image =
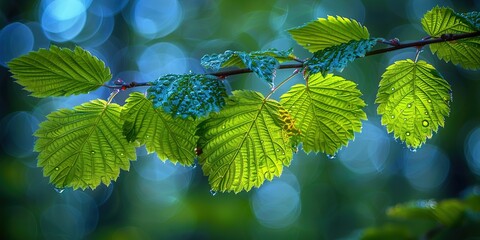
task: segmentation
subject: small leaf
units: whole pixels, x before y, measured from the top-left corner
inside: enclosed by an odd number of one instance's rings
[[[217,77],[211,75],[197,74],[187,74],[183,75],[169,74],[161,77],[152,83],[152,85],[148,90],[148,97],[153,103],[155,108],[161,108],[166,112],[175,116],[179,116],[183,118],[191,117],[195,118],[205,116],[212,112],[218,112],[225,104],[224,98],[227,96],[225,87]]]
[[[34,135],[38,138],[35,144],[35,151],[39,152],[38,161],[38,166],[43,167],[44,176],[50,176],[50,182],[58,188],[72,187],[75,189],[80,188],[84,189],[89,187],[94,189],[101,183],[108,185],[119,176],[120,169],[128,170],[130,165],[129,160],[136,160],[135,147],[127,141],[123,134],[122,128],[123,122],[120,116],[121,106],[114,104],[109,104],[102,100],[94,100],[76,107],[72,110],[68,109],[62,109],[48,115],[47,120],[41,123],[39,128]]]
[[[261,79],[273,86],[273,82],[275,77],[275,71],[278,67],[279,63],[295,59],[295,57],[292,53],[292,49],[285,51],[281,51],[273,49],[269,49],[264,51],[257,51],[248,53],[239,51],[232,51],[228,50],[221,54],[204,55],[201,60],[201,64],[206,68],[210,68],[217,72],[221,68],[230,67],[247,68],[251,70]]]
[[[450,86],[433,67],[424,61],[414,62],[411,60],[404,60],[396,62],[387,68],[386,72],[382,75],[376,100],[379,105],[377,110],[378,114],[382,115],[382,124],[387,126],[387,130],[390,134],[393,130],[395,138],[399,138],[406,143],[407,147],[416,148],[420,146],[425,142],[427,138],[431,138],[434,131],[437,131],[439,126],[444,126],[444,119],[449,113],[450,109],[449,104],[451,100],[451,90]]]
[[[248,191],[253,187],[259,187],[266,180],[271,180],[276,176],[280,176],[284,165],[289,165],[292,157],[292,144],[289,136],[296,130],[285,120],[290,118],[285,115],[285,111],[277,101],[267,100],[259,93],[251,91],[234,91],[227,101],[227,105],[217,114],[213,114],[207,119],[199,124],[197,134],[200,138],[199,145],[203,152],[200,156],[200,161],[204,174],[209,176],[209,181],[213,191],[232,191],[236,193],[244,190]]]
[[[152,102],[147,99],[142,93],[134,92],[129,95],[121,115],[125,119],[124,130],[129,141],[139,140],[140,144],[145,144],[148,152],[156,152],[161,160],[169,160],[174,163],[178,162],[183,165],[192,165],[196,156],[194,151],[197,139],[195,136],[196,126],[196,122],[189,119],[184,119],[174,118],[169,114],[165,113],[161,108],[154,108]]]
[[[356,88],[356,84],[341,77],[330,74],[324,76],[321,74],[308,75],[307,85],[299,84],[292,87],[290,91],[281,96],[281,104],[285,106],[292,116],[296,121],[296,125],[300,130],[301,134],[300,141],[303,142],[303,148],[307,153],[311,151],[318,152],[324,152],[333,156],[340,147],[347,145],[348,141],[354,138],[354,132],[361,132],[361,120],[366,119],[366,115],[362,109],[365,105],[364,101],[360,98],[361,92]]]
[[[290,29],[289,32],[299,45],[303,46],[304,48],[313,53],[330,47],[350,42],[350,41],[355,40],[369,39],[369,35],[368,30],[355,20],[337,16],[338,17],[328,16],[328,19],[320,18],[305,25],[297,28]]]
[[[110,71],[101,60],[93,56],[87,51],[77,46],[73,51],[69,49],[51,46],[49,50],[43,49],[14,59],[8,63],[9,68],[17,82],[24,87],[25,90],[30,91],[32,96],[38,97],[61,96],[68,96],[74,94],[87,93],[100,87],[107,81],[111,79]]]
[[[470,33],[478,31],[478,13],[473,12],[467,15],[456,14],[451,8],[435,7],[424,15],[422,22],[423,29],[432,37],[439,38],[446,34],[453,34]],[[437,55],[439,59],[459,65],[467,69],[480,69],[480,37],[475,37],[473,38],[467,38],[454,41],[448,41],[434,44],[430,44],[430,50]]]
[[[357,58],[364,57],[367,52],[378,42],[378,39],[364,39],[362,40],[353,40],[347,43],[342,43],[342,44],[333,46],[316,52],[312,58],[305,62],[305,66],[306,66],[310,74],[321,73],[326,73],[334,71],[342,72],[348,63],[353,61]]]

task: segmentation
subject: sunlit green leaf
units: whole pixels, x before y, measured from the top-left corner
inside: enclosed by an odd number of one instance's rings
[[[341,72],[346,67],[348,63],[353,61],[357,58],[364,57],[367,52],[378,42],[378,39],[366,39],[362,40],[353,40],[347,43],[343,43],[339,45],[337,45],[315,52],[314,56],[305,63],[305,65],[310,74],[321,73],[329,73],[327,72],[337,71]]]
[[[73,50],[51,46],[49,50],[42,49],[14,59],[8,63],[9,68],[17,82],[21,85],[35,97],[64,96],[68,96],[74,94],[87,93],[100,87],[107,81],[111,79],[110,71],[101,60],[93,56],[87,51],[79,47],[77,47]]]
[[[439,38],[446,34],[452,34],[471,33],[479,30],[478,27],[478,23],[472,21],[478,21],[478,14],[471,13],[471,15],[462,15],[455,13],[452,9],[443,7],[435,7],[424,15],[422,22],[423,29],[432,37]],[[464,68],[469,69],[480,69],[480,37],[476,37],[474,38],[467,38],[454,41],[448,41],[434,44],[430,44],[431,51],[444,61],[458,64]]]
[[[378,114],[382,115],[382,124],[386,126],[389,133],[393,131],[395,138],[399,138],[412,148],[416,148],[420,146],[425,142],[427,138],[431,138],[434,131],[437,131],[439,126],[444,126],[444,119],[449,113],[450,109],[449,104],[451,100],[450,86],[433,67],[424,61],[414,62],[411,60],[401,60],[388,67],[380,82],[376,101],[379,105],[377,110]]]
[[[128,140],[132,141],[136,140],[145,145],[148,152],[156,152],[161,160],[169,160],[174,163],[178,162],[184,165],[191,165],[194,163],[196,142],[197,138],[195,136],[196,126],[196,122],[189,119],[173,118],[170,114],[166,113],[160,108],[154,108],[153,104],[142,93],[133,92],[126,101],[122,115],[125,120],[124,130]]]
[[[299,45],[303,46],[306,49],[313,53],[326,48],[356,40],[369,39],[369,35],[368,30],[355,20],[337,16],[338,17],[328,16],[328,19],[320,18],[307,24],[297,28],[290,29],[289,32]]]
[[[93,189],[101,183],[108,185],[119,176],[120,169],[129,170],[130,160],[136,160],[135,147],[127,141],[122,130],[123,122],[120,116],[121,106],[114,104],[109,104],[102,100],[95,100],[76,107],[72,110],[68,109],[62,109],[48,115],[47,120],[41,123],[39,128],[34,134],[38,138],[35,144],[35,151],[39,152],[38,161],[38,166],[43,167],[44,175],[50,177],[50,182],[59,188],[71,187],[84,189],[88,187]]]
[[[161,77],[154,81],[148,89],[148,97],[153,103],[155,108],[161,108],[166,112],[171,114],[176,117],[178,116],[184,118],[191,117],[195,118],[205,116],[212,112],[217,112],[223,107],[225,103],[224,99],[227,95],[225,87],[217,77],[211,75],[199,74],[187,74],[181,75],[173,74],[169,74]]]
[[[259,93],[251,91],[234,91],[232,96],[227,100],[227,104],[218,114],[213,114],[199,125],[197,134],[200,138],[199,145],[203,152],[200,156],[200,162],[205,175],[209,176],[209,181],[213,191],[230,191],[239,192],[243,190],[249,191],[253,187],[259,187],[266,180],[271,180],[276,176],[280,176],[284,165],[289,165],[291,160],[293,147],[289,137],[294,130],[294,126],[286,111],[282,108],[278,102],[271,100],[267,100]]]
[[[347,145],[348,141],[354,138],[354,132],[361,132],[361,120],[366,119],[366,115],[362,109],[365,105],[364,101],[360,98],[361,92],[356,88],[356,84],[341,77],[330,74],[324,76],[321,74],[313,74],[308,77],[307,81],[307,85],[299,84],[292,87],[290,91],[281,96],[281,102],[287,109],[295,120],[295,125],[300,129],[301,133],[300,141],[303,142],[303,149],[307,152],[324,152],[331,155],[335,154],[341,147]]]
[[[295,59],[291,49],[287,51],[281,51],[273,49],[269,49],[264,51],[256,51],[248,53],[239,51],[232,51],[228,50],[221,54],[214,54],[202,56],[201,63],[204,67],[213,69],[215,72],[221,68],[232,67],[247,68],[253,71],[260,79],[264,80],[273,86],[273,82],[275,77],[275,72],[278,67],[279,63]]]

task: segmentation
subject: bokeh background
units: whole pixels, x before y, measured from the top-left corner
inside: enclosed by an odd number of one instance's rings
[[[122,172],[118,180],[107,187],[101,186],[94,190],[57,192],[36,166],[37,153],[33,152],[34,138],[32,134],[48,113],[60,108],[70,108],[95,98],[106,99],[110,93],[108,89],[100,89],[89,94],[65,98],[34,99],[12,80],[5,63],[13,58],[54,44],[66,47],[81,46],[105,61],[116,79],[141,82],[150,81],[166,73],[204,73],[198,61],[204,54],[221,53],[227,50],[253,51],[270,48],[285,50],[293,47],[295,55],[308,58],[307,52],[293,42],[285,30],[328,15],[339,15],[355,19],[367,26],[372,36],[405,40],[418,40],[425,36],[419,21],[425,12],[436,5],[453,7],[457,12],[476,11],[480,10],[480,1],[426,0],[385,1],[357,0],[294,1],[286,0],[245,1],[186,0],[14,0],[0,0],[0,88],[1,94],[0,117],[0,189],[2,229],[0,239],[209,239],[214,238],[264,239],[268,237],[279,239],[355,239],[365,227],[381,225],[386,219],[385,211],[389,206],[415,199],[442,199],[463,196],[474,189],[480,178],[480,73],[462,69],[438,60],[427,50],[420,57],[437,67],[453,88],[452,109],[444,127],[418,151],[412,153],[381,126],[374,101],[380,76],[387,66],[397,60],[415,57],[413,48],[358,60],[339,74],[358,83],[368,105],[365,109],[370,120],[364,122],[363,131],[333,158],[320,154],[297,153],[290,167],[284,169],[283,176],[247,193],[211,195],[207,180],[199,168],[188,168],[161,161],[153,154],[147,155],[145,149],[138,149],[138,159],[132,164],[129,172]],[[229,77],[229,89],[252,89],[265,93],[269,92],[269,86],[252,75]],[[291,70],[283,70],[276,75],[279,80],[291,74]],[[125,90],[114,99],[121,104],[128,94]],[[275,94],[277,99],[289,86]],[[297,79],[289,85],[302,81]]]

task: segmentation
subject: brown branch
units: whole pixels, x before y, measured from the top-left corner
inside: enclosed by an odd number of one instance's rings
[[[381,54],[402,49],[407,48],[414,47],[418,49],[426,45],[443,42],[453,41],[467,38],[471,38],[480,36],[480,31],[475,32],[459,34],[443,34],[440,38],[436,38],[428,37],[421,40],[407,43],[401,43],[396,39],[388,41],[380,41],[383,43],[393,46],[393,47],[384,48],[371,51],[367,52],[364,56],[369,56]],[[132,82],[127,84],[120,80],[118,80],[112,85],[104,85],[104,87],[115,89],[125,90],[130,88],[139,87],[151,86],[151,82]],[[217,76],[218,78],[223,79],[229,76],[248,73],[250,74],[253,70],[246,68],[239,69],[225,70],[206,74]],[[298,63],[292,63],[280,64],[278,68],[281,69],[299,69],[304,67],[304,61],[299,59],[292,60]]]

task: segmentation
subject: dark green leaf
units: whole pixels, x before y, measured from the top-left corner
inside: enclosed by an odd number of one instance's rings
[[[364,57],[367,52],[374,46],[375,46],[379,39],[364,39],[362,40],[353,40],[347,43],[343,43],[339,45],[337,45],[315,52],[314,56],[305,63],[305,64],[310,74],[321,73],[326,73],[334,71],[342,72],[348,63],[353,61],[357,58]]]
[[[179,116],[183,118],[191,117],[196,118],[206,116],[211,112],[218,112],[225,104],[224,98],[227,96],[225,87],[217,77],[211,75],[197,74],[188,74],[182,75],[168,74],[154,81],[148,90],[148,97],[153,103],[155,108],[161,108],[166,112],[172,114],[174,117]]]

